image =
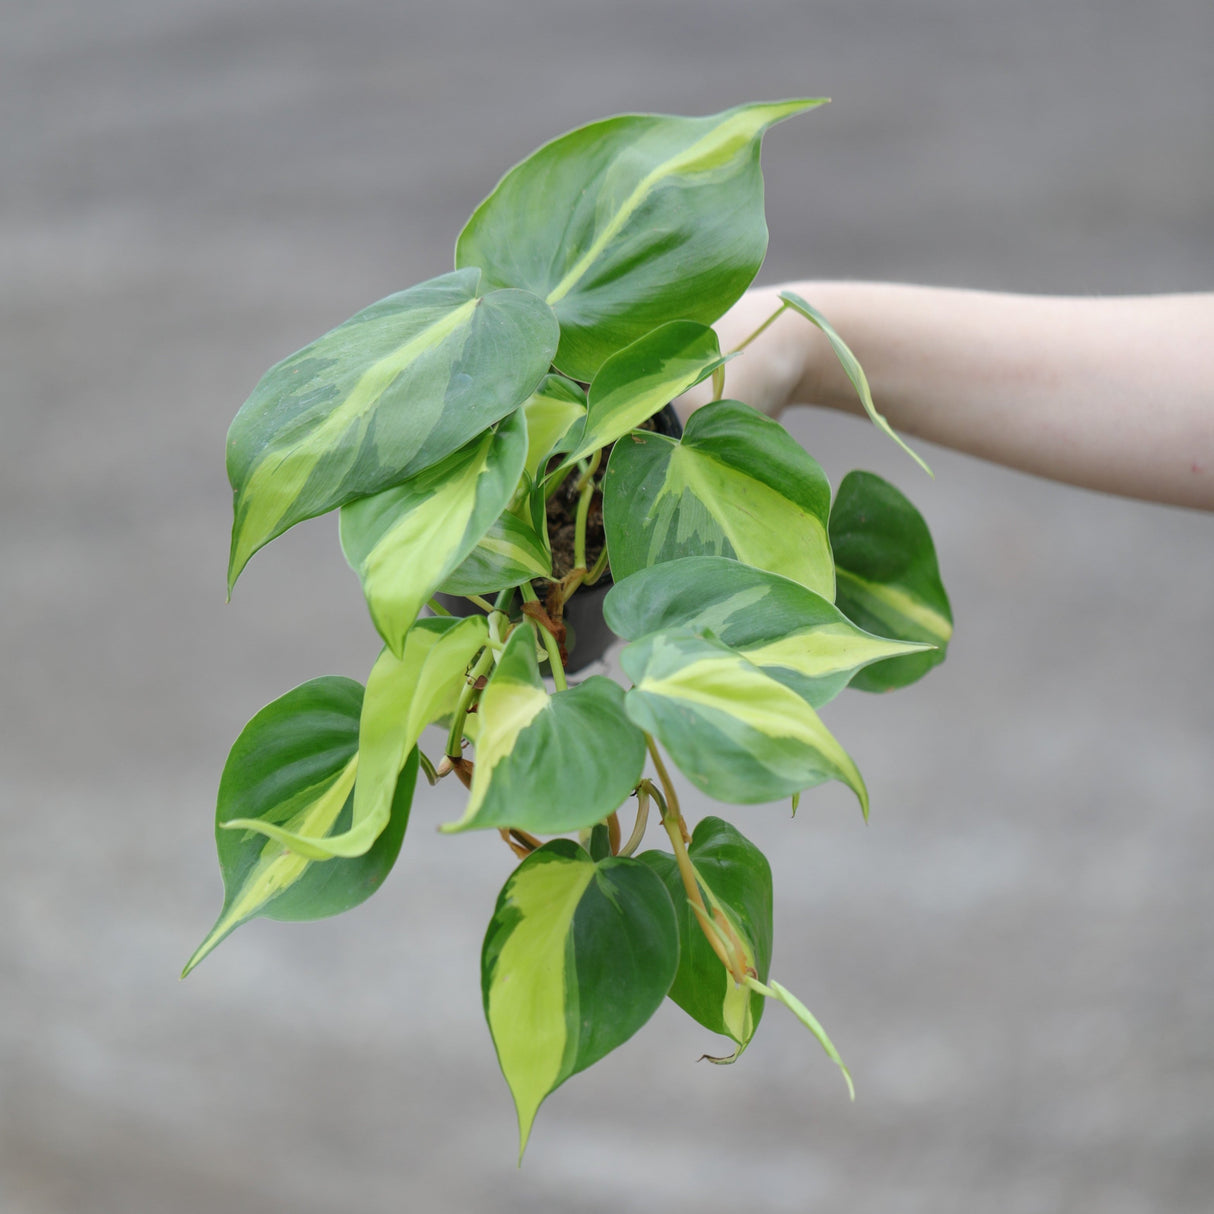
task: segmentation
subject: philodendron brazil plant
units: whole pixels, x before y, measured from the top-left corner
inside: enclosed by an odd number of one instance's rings
[[[344,677],[313,678],[257,712],[235,742],[220,781],[215,832],[226,897],[217,922],[186,966],[187,973],[237,926],[258,915],[292,921],[331,915],[358,905],[381,885],[401,850],[417,782],[454,777],[467,788],[466,810],[442,831],[497,830],[514,855],[482,945],[482,995],[488,1026],[518,1113],[521,1151],[546,1095],[634,1035],[666,997],[730,1043],[714,1061],[732,1061],[750,1043],[768,999],[784,1003],[842,1068],[836,1049],[807,1008],[772,976],[772,881],[768,860],[734,823],[712,815],[688,832],[673,770],[717,801],[742,806],[788,798],[827,780],[843,781],[869,811],[862,775],[817,712],[847,685],[877,692],[912,683],[943,658],[952,620],[926,524],[900,491],[868,472],[849,472],[833,495],[821,467],[775,422],[727,395],[728,358],[710,327],[751,284],[767,247],[759,144],[770,126],[822,103],[795,99],[698,118],[627,114],[557,137],[508,172],[458,235],[454,270],[376,302],[267,372],[232,422],[226,451],[235,502],[228,589],[257,550],[298,522],[339,510],[341,543],[384,644],[363,685]],[[627,687],[599,674],[568,682],[565,604],[609,578],[604,619],[620,639]],[[780,306],[824,332],[876,426],[892,437],[853,355],[810,303],[787,291]],[[674,398],[710,376],[716,400],[694,413],[680,439],[650,421]],[[666,848],[640,850],[650,824]]]

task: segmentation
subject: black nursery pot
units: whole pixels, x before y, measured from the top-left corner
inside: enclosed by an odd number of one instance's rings
[[[580,588],[565,605],[563,618],[566,629],[567,674],[576,674],[603,656],[615,638],[603,619],[603,602],[613,583],[609,569],[594,586]],[[667,404],[652,420],[655,432],[677,439],[682,436],[683,430],[680,420],[672,404]],[[477,609],[465,599],[440,593],[436,597],[449,610],[458,615],[473,614]]]

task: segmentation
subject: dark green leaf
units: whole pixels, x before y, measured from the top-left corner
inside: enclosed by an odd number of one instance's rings
[[[866,691],[888,691],[912,683],[945,658],[952,631],[952,611],[940,577],[934,545],[923,517],[900,491],[872,473],[853,471],[841,483],[831,515],[830,534],[838,572],[838,606],[858,626],[885,636],[935,645],[936,649],[876,663],[860,673],[850,685]]]

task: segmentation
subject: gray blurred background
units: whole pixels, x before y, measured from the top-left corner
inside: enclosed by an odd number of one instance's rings
[[[433,826],[456,815],[457,789],[421,790],[402,860],[380,894],[352,914],[311,926],[258,922],[241,929],[184,984],[175,977],[221,903],[212,839],[213,794],[229,744],[257,707],[324,672],[364,678],[378,647],[329,519],[302,526],[257,557],[224,607],[229,498],[222,449],[228,422],[263,369],[372,300],[449,268],[457,229],[505,168],[540,142],[578,123],[625,109],[704,113],[750,99],[829,94],[833,105],[774,130],[765,149],[772,240],[765,279],[835,275],[1078,294],[1210,289],[1214,256],[1214,9],[1207,0],[693,2],[246,0],[4,0],[0,5],[0,647],[0,1210],[3,1214],[392,1211],[842,1211],[857,1214],[1207,1213],[1214,1205],[1214,745],[1214,547],[1209,516],[1104,498],[929,450],[935,483],[860,422],[797,411],[787,421],[836,481],[853,465],[874,468],[910,492],[932,524],[959,626],[948,664],[898,697],[842,696],[826,718],[868,777],[874,809],[869,827],[837,785],[806,795],[795,823],[779,805],[739,811],[742,827],[773,856],[777,889],[776,976],[813,1006],[853,1068],[856,1104],[808,1035],[777,1007],[737,1067],[695,1065],[717,1042],[670,1006],[609,1061],[570,1081],[542,1110],[524,1168],[516,1171],[513,1114],[482,1019],[477,973],[480,936],[511,859],[496,837],[439,838]]]

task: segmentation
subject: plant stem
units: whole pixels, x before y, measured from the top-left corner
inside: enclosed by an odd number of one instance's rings
[[[435,615],[445,617],[452,617],[453,613],[445,607],[435,598],[428,599],[427,606]]]
[[[578,501],[575,520],[574,555],[574,569],[586,569],[586,534],[589,510],[595,489],[594,477],[602,460],[602,449],[595,451],[577,484]]]
[[[608,561],[608,550],[605,544],[598,557],[584,578],[581,584],[588,586],[592,586],[601,578],[607,567]]]
[[[419,748],[418,752],[419,758],[419,763],[424,774],[430,785],[436,785],[438,778],[437,773],[433,764],[429,758]]]
[[[548,655],[553,679],[557,690],[562,691],[567,690],[567,683],[556,639],[550,631],[533,618],[528,617],[536,631]],[[538,598],[529,582],[524,582],[521,587],[522,595],[524,602],[538,603]]]
[[[495,610],[494,605],[489,602],[480,595],[471,594],[465,596],[468,600],[485,612],[487,614]]]
[[[727,353],[736,354],[741,352],[759,336],[785,311],[791,306],[787,303],[782,303],[780,307],[753,332]]]
[[[633,855],[643,838],[647,827],[650,797],[646,781],[642,781],[636,791],[638,803],[636,821],[629,838],[619,850],[618,854],[625,857]]]
[[[486,645],[466,677],[466,683],[460,695],[449,732],[446,753],[448,757],[455,759],[461,757],[463,729],[468,711],[479,692],[478,684],[481,677],[487,675],[496,661],[496,655],[492,645]],[[495,611],[489,618],[491,640],[498,640],[499,616]]]
[[[649,754],[655,766],[665,797],[663,808],[663,820],[668,812],[674,816],[678,825],[683,843],[689,843],[691,839],[680,809],[675,788],[653,738],[646,733],[646,742]]]

